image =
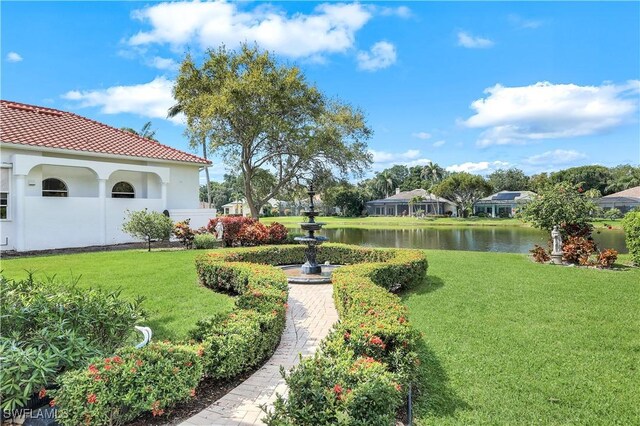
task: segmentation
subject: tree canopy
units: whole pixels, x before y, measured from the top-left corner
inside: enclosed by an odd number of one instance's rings
[[[432,190],[434,194],[443,197],[452,201],[456,204],[459,216],[465,216],[470,212],[474,202],[490,193],[491,187],[487,181],[480,176],[464,172],[452,174],[440,183],[434,186]]]
[[[208,51],[203,64],[199,67],[188,54],[182,63],[173,94],[185,115],[189,132],[201,138],[206,137],[212,153],[220,154],[228,166],[241,172],[244,184],[244,194],[253,217],[257,217],[261,206],[295,180],[311,180],[315,175],[330,170],[335,174],[361,176],[371,163],[371,156],[367,149],[366,141],[372,133],[362,112],[335,99],[329,99],[315,87],[307,83],[298,67],[279,64],[270,53],[243,44],[236,52],[223,47]],[[263,191],[265,184],[271,188]]]
[[[515,168],[511,168],[509,169],[499,169],[495,171],[487,176],[489,184],[492,186],[494,192],[505,191],[522,191],[529,190],[531,186],[530,179],[526,176],[522,170]]]

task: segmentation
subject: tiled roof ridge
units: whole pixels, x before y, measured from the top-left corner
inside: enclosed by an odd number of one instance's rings
[[[139,135],[98,121],[78,114],[74,112],[61,110],[54,108],[46,107],[14,101],[0,99],[0,103],[5,104],[8,108],[19,107],[14,109],[20,109],[25,111],[32,110],[36,113],[54,113],[61,116],[74,116],[82,120],[90,122],[98,125],[109,130],[113,130],[125,134],[130,137],[134,137],[138,139],[185,155],[193,159],[197,162],[202,162],[204,159],[194,154],[179,150],[151,139],[143,137]],[[135,157],[146,158],[155,158],[153,157],[148,157],[131,155]],[[89,151],[92,152],[101,152],[99,151]],[[207,163],[211,163],[208,159]]]

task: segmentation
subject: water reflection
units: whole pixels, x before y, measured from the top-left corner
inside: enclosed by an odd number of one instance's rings
[[[330,241],[367,246],[380,247],[414,248],[479,251],[526,253],[536,244],[546,247],[548,237],[547,233],[535,229],[525,228],[492,227],[488,228],[448,228],[439,228],[376,230],[369,230],[348,228],[334,229],[323,229],[322,234],[328,237]],[[622,253],[628,253],[625,245],[623,231],[615,230],[605,230],[598,234],[594,233],[594,237],[600,248],[613,248]]]

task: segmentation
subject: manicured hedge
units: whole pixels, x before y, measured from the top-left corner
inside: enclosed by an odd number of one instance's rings
[[[406,309],[397,296],[388,291],[413,287],[424,280],[428,264],[423,251],[413,250],[365,248],[338,244],[326,244],[318,248],[318,261],[346,265],[334,271],[333,278],[335,304],[340,315],[340,321],[321,346],[321,350],[311,358],[302,361],[286,378],[289,389],[288,399],[279,399],[275,406],[275,411],[269,414],[267,423],[273,425],[327,425],[340,424],[385,425],[394,423],[397,410],[403,400],[413,370],[418,362],[416,350],[421,335],[409,325]],[[261,276],[269,277],[272,272],[267,266],[256,265],[296,264],[304,262],[304,247],[299,245],[274,246],[218,251],[197,260],[200,279],[209,286],[222,286],[231,281],[237,286],[249,286],[249,280],[238,275],[222,278],[219,272],[208,275],[217,268],[210,265],[216,261],[237,262],[250,262],[246,268],[251,268]]]
[[[371,259],[373,263],[355,264],[338,269],[333,273],[334,299],[341,320],[323,343],[321,350],[314,357],[302,361],[286,378],[289,388],[288,400],[280,398],[266,422],[271,425],[330,425],[335,424],[356,425],[393,425],[399,407],[419,360],[416,351],[420,337],[419,332],[410,326],[406,309],[389,289],[411,288],[424,280],[428,265],[423,251],[412,250],[352,248],[348,246],[325,245],[325,258],[341,253],[353,261]],[[332,383],[343,391],[340,398],[326,390]]]
[[[141,349],[136,349],[131,347],[122,349],[113,357],[92,359],[87,368],[64,374],[60,381],[61,387],[51,404],[58,407],[57,421],[64,425],[78,425],[82,424],[101,425],[121,424],[134,419],[145,412],[151,411],[154,416],[163,414],[165,409],[195,396],[195,389],[203,375],[202,348],[195,345],[176,345],[168,343],[153,343]]]
[[[640,267],[640,211],[630,211],[625,216],[623,220],[623,226],[626,238],[626,244],[634,264]]]

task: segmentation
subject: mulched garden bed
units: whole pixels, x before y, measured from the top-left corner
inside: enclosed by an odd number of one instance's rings
[[[0,252],[0,259],[23,257],[69,254],[108,251],[112,251],[136,249],[147,249],[148,247],[147,243],[125,243],[121,244],[83,247],[40,250],[17,252],[12,250]],[[153,242],[151,247],[152,251],[159,249],[176,249],[184,247],[180,242],[171,242],[165,241],[163,242]]]

